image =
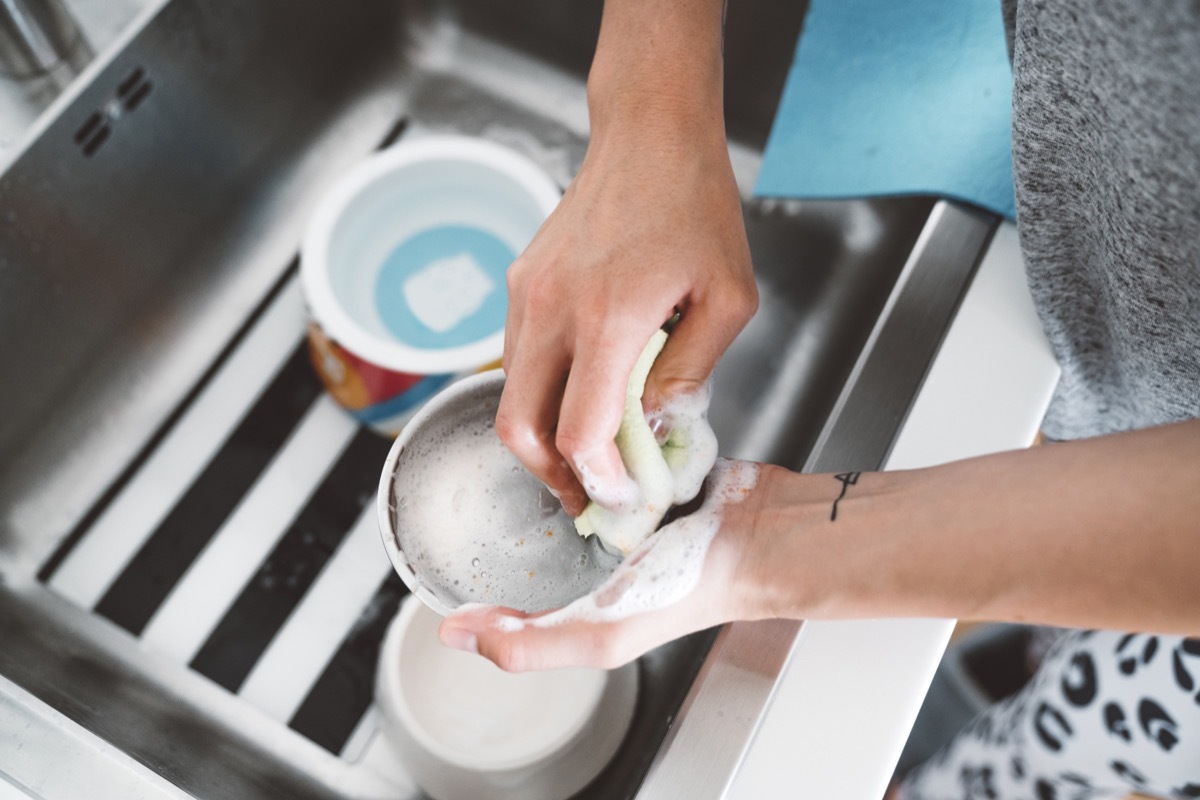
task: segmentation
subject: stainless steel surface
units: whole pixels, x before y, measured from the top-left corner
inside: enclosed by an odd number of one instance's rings
[[[6,341],[23,343],[0,356],[4,369],[22,377],[22,392],[6,394],[0,431],[3,528],[0,545],[40,564],[56,545],[54,531],[68,530],[159,427],[294,257],[300,232],[317,196],[340,171],[376,146],[401,115],[405,48],[405,6],[380,0],[334,11],[324,5],[173,3],[164,8],[142,35],[112,61],[1,178],[0,331]],[[117,95],[132,77],[149,93],[135,108]]]
[[[73,82],[79,70],[68,63],[60,65],[49,73],[31,77],[19,78],[0,73],[0,171],[6,166],[9,157],[27,136],[37,136],[36,123],[40,115],[65,92]],[[123,36],[134,29],[136,17],[150,6],[164,0],[60,0],[66,11],[75,21],[91,51],[103,53],[121,46]]]
[[[802,471],[829,472],[878,470],[883,466],[998,222],[995,217],[940,200],[935,206],[893,289]],[[650,772],[639,798],[721,797],[731,785],[773,697],[777,683],[805,629],[802,622],[780,621],[729,624],[718,636],[666,742]]]
[[[98,51],[108,47],[121,28],[146,0],[4,0],[0,5],[0,170],[6,161],[6,156],[30,129],[40,114],[56,100]]]
[[[719,798],[727,793],[749,748],[804,626],[791,620],[766,620],[725,625],[721,630],[650,769],[638,797],[643,799],[688,797]]]
[[[943,201],[937,203],[847,384],[805,467],[806,471],[876,470],[882,467],[887,457],[961,300],[998,223],[996,216]]]
[[[17,79],[27,79],[52,73],[63,67],[67,80],[78,74],[94,54],[91,47],[68,10],[60,0],[0,0],[0,75]]]
[[[135,636],[53,591],[37,578],[169,435],[288,268],[314,201],[339,174],[394,133],[445,130],[488,137],[523,151],[565,184],[583,159],[587,130],[584,78],[598,24],[600,2],[565,7],[555,0],[507,4],[502,12],[482,0],[422,4],[383,0],[336,4],[314,0],[172,0],[122,50],[91,66],[0,178],[0,369],[17,389],[0,394],[0,673],[29,697],[189,793],[201,797],[393,797],[413,794],[406,781],[323,750],[184,665],[164,657]],[[760,312],[721,364],[711,415],[725,454],[804,465],[929,218],[930,200],[882,200],[839,203],[746,202],[746,216],[763,300]],[[648,655],[641,664],[644,693],[632,731],[613,764],[581,797],[633,797],[655,757],[659,759],[647,790],[664,797],[715,797],[722,780],[692,790],[678,759],[698,751],[695,741],[720,740],[709,774],[733,775],[787,651],[765,648],[754,632],[782,629],[769,625],[727,631],[669,739],[671,725],[715,632],[688,637]],[[739,176],[751,179],[800,23],[800,5],[748,0],[729,9],[729,123]],[[844,447],[843,430],[825,442],[856,465],[870,459]],[[943,212],[936,226],[963,221]],[[739,719],[728,727],[716,709]],[[884,353],[883,332],[871,348]]]
[[[189,795],[80,726],[7,679],[0,678],[0,800],[24,800],[28,798],[78,798],[111,797],[126,800],[185,800]]]

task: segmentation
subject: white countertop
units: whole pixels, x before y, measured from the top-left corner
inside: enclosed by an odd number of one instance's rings
[[[869,620],[846,622],[806,622],[770,709],[729,796],[734,800],[774,797],[878,800],[882,797],[952,630],[955,620]],[[1006,223],[999,229],[973,281],[888,460],[886,469],[916,468],[1032,444],[1060,373],[1029,297],[1015,226]]]

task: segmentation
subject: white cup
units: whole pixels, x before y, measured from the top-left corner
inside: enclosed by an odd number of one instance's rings
[[[393,435],[423,402],[456,377],[497,364],[502,354],[507,301],[505,272],[560,200],[559,187],[530,159],[491,141],[461,136],[432,136],[404,141],[363,161],[336,183],[315,211],[301,249],[301,282],[310,314],[309,339],[314,365],[333,397],[359,420]]]
[[[637,662],[616,670],[568,669],[508,674],[480,656],[443,647],[436,635],[440,616],[410,595],[389,628],[382,647],[376,685],[376,698],[383,734],[416,784],[436,800],[563,800],[586,786],[612,760],[632,721],[637,693]]]

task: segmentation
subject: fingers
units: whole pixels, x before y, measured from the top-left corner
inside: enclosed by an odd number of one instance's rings
[[[498,436],[531,472],[559,495],[565,509],[574,516],[583,512],[590,496],[605,505],[607,499],[618,500],[628,479],[615,439],[621,420],[630,372],[662,314],[633,313],[629,308],[602,313],[594,308],[582,320],[577,316],[565,320],[551,312],[547,297],[561,298],[561,289],[552,282],[536,284],[513,287],[517,302],[510,306],[505,359],[507,379],[496,421]],[[524,313],[515,313],[516,306],[524,307]]]
[[[529,262],[523,257],[510,267],[508,275],[509,304],[507,312],[503,364],[506,374],[506,381],[495,423],[498,436],[530,472],[545,484],[559,499],[567,513],[577,517],[586,507],[588,498],[575,473],[558,452],[554,440],[567,372],[570,366],[570,353],[564,345],[565,337],[552,330],[545,330],[549,314],[539,314],[542,325],[529,332],[523,325],[528,282],[520,278]]]
[[[557,450],[554,440],[569,362],[567,353],[554,347],[556,341],[543,339],[516,352],[509,368],[495,423],[498,436],[532,474],[548,486],[559,497],[567,513],[577,516],[587,505],[587,496],[575,473]]]
[[[745,288],[734,287],[717,298],[691,304],[681,315],[648,377],[642,405],[647,409],[656,409],[673,396],[698,390],[706,384],[717,362],[752,316],[757,308],[757,292],[751,280]]]
[[[628,481],[626,470],[615,443],[623,412],[629,377],[650,333],[631,328],[610,333],[594,329],[587,338],[580,340],[562,400],[555,443],[559,451],[573,468],[590,495],[602,504],[613,505],[621,485]]]
[[[615,504],[628,477],[614,440],[621,422],[629,375],[650,334],[632,329],[610,337],[596,330],[578,343],[576,352],[569,357],[558,337],[548,337],[515,350],[495,423],[500,438],[533,474],[558,493],[566,510],[575,516],[582,512],[590,496],[604,504],[610,496]]]
[[[606,496],[618,497],[628,477],[615,441],[622,415],[629,376],[638,357],[655,328],[628,327],[608,333],[598,329],[587,330],[568,346],[565,333],[542,333],[536,337],[526,329],[520,346],[510,345],[506,384],[495,424],[500,438],[530,471],[558,494],[567,512],[575,516],[583,512],[590,495],[604,504]],[[728,291],[720,303],[694,303],[684,312],[651,371],[643,397],[643,406],[652,410],[674,395],[700,389],[708,380],[717,361],[758,307],[752,280],[749,289]]]
[[[492,608],[448,617],[439,626],[439,637],[445,645],[478,653],[506,671],[517,672],[564,667],[598,667],[607,668],[619,666],[607,651],[608,646],[592,627],[577,624],[542,628],[527,623],[528,616],[511,609]]]
[[[665,626],[655,625],[644,617],[635,617],[613,623],[569,622],[542,627],[534,623],[538,615],[527,615],[511,609],[487,608],[449,616],[439,626],[439,637],[446,646],[478,653],[506,671],[517,672],[568,667],[584,667],[614,669],[628,663],[653,648],[680,634]]]

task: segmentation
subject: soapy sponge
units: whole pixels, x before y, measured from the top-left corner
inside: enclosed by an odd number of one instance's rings
[[[641,399],[650,369],[667,340],[667,332],[660,330],[653,335],[637,361],[628,381],[622,418],[615,442],[629,476],[629,483],[604,505],[592,500],[575,522],[578,533],[585,537],[596,535],[610,552],[626,555],[654,532],[671,506],[687,502],[698,494],[704,479],[715,462],[717,451],[716,439],[705,417],[708,401],[707,389],[695,395],[678,398],[661,411],[669,432],[664,443],[659,444],[642,408]]]

